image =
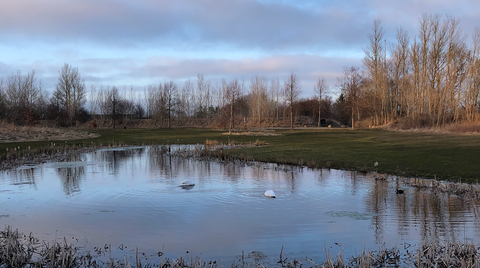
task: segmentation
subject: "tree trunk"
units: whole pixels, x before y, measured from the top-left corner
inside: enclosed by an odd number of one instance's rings
[[[233,97],[231,102],[230,109],[230,128],[229,132],[231,133],[231,132],[234,127],[233,109]]]
[[[169,97],[168,104],[168,128],[171,128],[171,101]]]
[[[352,129],[354,129],[354,108],[352,105],[352,112],[351,116],[352,122]]]
[[[291,130],[295,129],[294,128],[293,122],[294,124],[293,115],[293,104],[290,109],[291,124]]]
[[[321,96],[319,99],[319,114],[318,123],[318,127],[321,127]]]

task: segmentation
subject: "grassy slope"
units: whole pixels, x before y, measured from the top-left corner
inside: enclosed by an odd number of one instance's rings
[[[214,139],[225,142],[232,140],[245,142],[259,140],[267,142],[269,146],[231,150],[226,154],[239,158],[295,164],[302,164],[310,166],[360,170],[367,171],[378,170],[378,172],[410,176],[416,176],[467,181],[475,182],[480,176],[480,136],[393,132],[381,130],[359,130],[337,129],[311,130],[276,130],[282,136],[264,136],[260,137],[244,136],[227,136],[218,131],[207,129],[187,129],[139,129],[97,130],[103,137],[90,140],[82,140],[68,142],[79,144],[89,144],[93,141],[97,144],[125,143],[130,145],[153,144],[187,144],[204,143],[206,139]],[[0,144],[0,156],[4,153],[6,147],[12,148],[16,144]],[[28,143],[20,146],[36,145],[43,145],[47,143]],[[372,164],[378,160],[379,166],[375,169]]]

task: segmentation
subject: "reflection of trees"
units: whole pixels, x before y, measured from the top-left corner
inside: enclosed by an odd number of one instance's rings
[[[357,175],[358,173],[354,171],[351,171],[350,174],[350,178],[352,187],[351,191],[352,195],[355,195],[358,189],[357,182]]]
[[[375,229],[375,239],[376,243],[381,243],[384,239],[385,230],[386,226],[386,217],[381,215],[386,215],[388,206],[387,203],[388,188],[388,184],[386,181],[378,180],[374,180],[372,188],[368,195],[367,202],[366,206],[368,211],[378,215],[372,218],[372,224]]]
[[[463,237],[462,224],[469,215],[480,212],[475,208],[479,203],[465,197],[425,192],[418,189],[405,187],[405,194],[395,194],[395,189],[404,187],[400,180],[392,180],[392,178],[374,180],[357,173],[322,170],[316,172],[312,179],[318,181],[319,186],[329,187],[333,180],[342,180],[337,187],[342,187],[346,194],[355,195],[361,197],[365,196],[366,210],[375,214],[370,225],[373,229],[376,243],[381,243],[388,239],[387,233],[392,231],[397,233],[399,237],[417,237],[421,240],[437,238],[442,239],[451,239]],[[173,182],[180,176],[185,177],[185,179],[198,178],[199,182],[205,182],[213,176],[217,179],[234,184],[246,180],[251,180],[247,182],[254,185],[277,185],[285,189],[291,189],[293,194],[298,189],[304,192],[305,188],[299,187],[305,182],[301,175],[302,170],[289,167],[268,164],[248,163],[246,168],[239,163],[228,163],[220,164],[216,161],[208,161],[191,158],[178,157],[162,153],[152,147],[147,147],[146,151],[139,149],[131,149],[112,151],[101,151],[96,153],[102,160],[108,162],[110,170],[116,170],[127,160],[143,153],[147,157],[142,163],[160,179]],[[480,236],[480,220],[475,219],[475,226],[471,221],[468,226],[476,236]],[[72,188],[67,188],[71,191],[75,189],[72,182]],[[370,187],[365,191],[365,186]]]
[[[323,187],[329,184],[328,183],[330,176],[332,176],[331,171],[330,169],[320,169],[315,172],[316,177],[315,178],[315,179],[318,183],[318,185],[323,186]]]
[[[480,206],[477,205],[479,204],[476,204],[473,209],[473,212],[475,216],[473,224],[474,228],[474,233],[476,237],[480,237]]]
[[[70,195],[81,191],[80,186],[81,179],[85,176],[85,168],[82,164],[82,166],[74,166],[58,168],[57,167],[56,171],[62,183],[64,193],[67,195]],[[72,155],[67,158],[67,162],[77,162],[82,161],[81,155]]]
[[[102,150],[97,152],[94,156],[94,160],[107,163],[109,171],[115,174],[118,173],[119,169],[124,165],[127,160],[131,159],[136,156],[140,157],[143,153],[146,148],[129,148],[110,150]]]
[[[162,176],[169,178],[175,177],[178,173],[179,169],[176,167],[180,167],[183,163],[178,157],[174,157],[170,155],[164,154],[156,154],[155,152],[149,151],[149,161],[150,169],[154,170],[158,170]]]
[[[295,191],[295,175],[294,177],[295,172],[291,171],[293,172],[290,172],[290,176],[291,190],[292,195]]]
[[[224,176],[222,177],[233,183],[237,183],[238,181],[242,176],[244,168],[236,164],[228,163],[229,164],[221,165],[220,167],[221,171],[219,172]]]
[[[159,177],[168,178],[178,177],[180,174],[186,178],[193,177],[198,177],[200,181],[204,178],[209,178],[213,175],[218,175],[221,179],[236,183],[240,180],[250,179],[262,183],[266,180],[278,182],[289,185],[294,192],[295,188],[297,174],[302,172],[301,168],[296,168],[288,166],[280,166],[272,164],[257,163],[253,164],[241,164],[233,162],[227,162],[220,164],[216,161],[212,161],[178,156],[174,155],[170,155],[170,152],[181,152],[183,147],[172,145],[170,146],[154,146],[148,147],[148,165],[150,170],[156,173],[158,172]]]
[[[410,225],[418,226],[419,240],[428,240],[441,238],[449,240],[464,236],[461,224],[465,224],[465,218],[470,214],[478,213],[477,208],[480,204],[480,202],[473,200],[466,196],[456,196],[447,194],[426,192],[415,188],[406,189],[405,194],[396,194],[395,191],[399,186],[399,180],[393,182],[372,179],[372,187],[366,198],[366,207],[369,212],[373,212],[378,215],[372,219],[372,224],[375,229],[375,237],[376,243],[382,243],[387,229],[392,226],[392,221],[396,222],[397,232],[399,236],[405,236],[414,231]],[[473,230],[476,236],[480,236],[480,228],[476,224]]]
[[[85,167],[83,166],[79,166],[77,167],[76,167],[57,168],[57,173],[61,180],[63,186],[63,190],[66,195],[70,195],[81,191],[80,187],[80,183],[82,178],[85,177]]]
[[[291,166],[283,166],[271,165],[262,163],[258,163],[253,166],[249,169],[251,173],[249,177],[261,184],[262,183],[267,180],[272,181],[276,183],[282,183],[289,186],[291,193],[294,193],[296,188],[296,178],[299,174],[303,172],[303,169]]]
[[[35,187],[36,189],[35,178],[35,169],[33,168],[27,168],[29,169],[24,169],[14,170],[12,175],[11,178],[11,184],[16,185],[31,185]]]
[[[171,178],[178,177],[181,172],[185,177],[210,177],[211,173],[212,165],[215,162],[209,161],[202,161],[184,157],[172,155],[166,152],[164,148],[169,148],[174,151],[179,149],[174,146],[168,147],[156,146],[152,146],[148,151],[148,160],[149,166],[151,171],[158,171],[162,177]]]

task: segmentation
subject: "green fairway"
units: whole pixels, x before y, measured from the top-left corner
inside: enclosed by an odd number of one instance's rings
[[[236,149],[223,152],[224,156],[228,156],[243,159],[301,165],[312,167],[326,167],[364,171],[376,171],[383,173],[411,176],[477,182],[480,172],[480,136],[472,135],[456,135],[404,132],[392,132],[378,129],[372,130],[354,130],[346,129],[278,130],[274,131],[280,136],[233,136],[223,135],[221,131],[209,129],[181,128],[177,129],[135,129],[95,130],[103,136],[94,139],[86,140],[68,141],[69,144],[85,145],[92,144],[100,145],[119,144],[138,145],[161,144],[203,144],[207,139],[220,141],[226,143],[233,140],[240,142],[254,142],[258,139],[267,142],[268,146]],[[0,144],[1,154],[5,154],[5,147],[12,148],[16,144]],[[44,146],[46,142],[27,143],[31,146]],[[375,162],[379,163],[378,167],[374,167]]]

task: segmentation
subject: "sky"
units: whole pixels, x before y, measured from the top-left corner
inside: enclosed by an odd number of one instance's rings
[[[395,42],[396,29],[401,26],[407,31],[412,39],[418,32],[419,20],[423,14],[449,15],[460,19],[463,32],[470,36],[475,27],[480,27],[480,1],[474,0],[309,0],[105,0],[0,0],[0,79],[19,71],[25,74],[34,69],[45,90],[53,91],[58,78],[58,72],[65,62],[77,68],[89,89],[91,85],[104,85],[133,88],[140,91],[147,86],[173,80],[181,86],[187,78],[195,81],[199,73],[214,84],[224,78],[228,80],[236,78],[245,80],[247,84],[254,75],[276,77],[282,81],[293,71],[300,79],[304,97],[313,95],[313,87],[318,77],[324,77],[334,92],[337,77],[341,76],[343,66],[360,66],[372,27],[375,19],[382,20],[387,45]]]

